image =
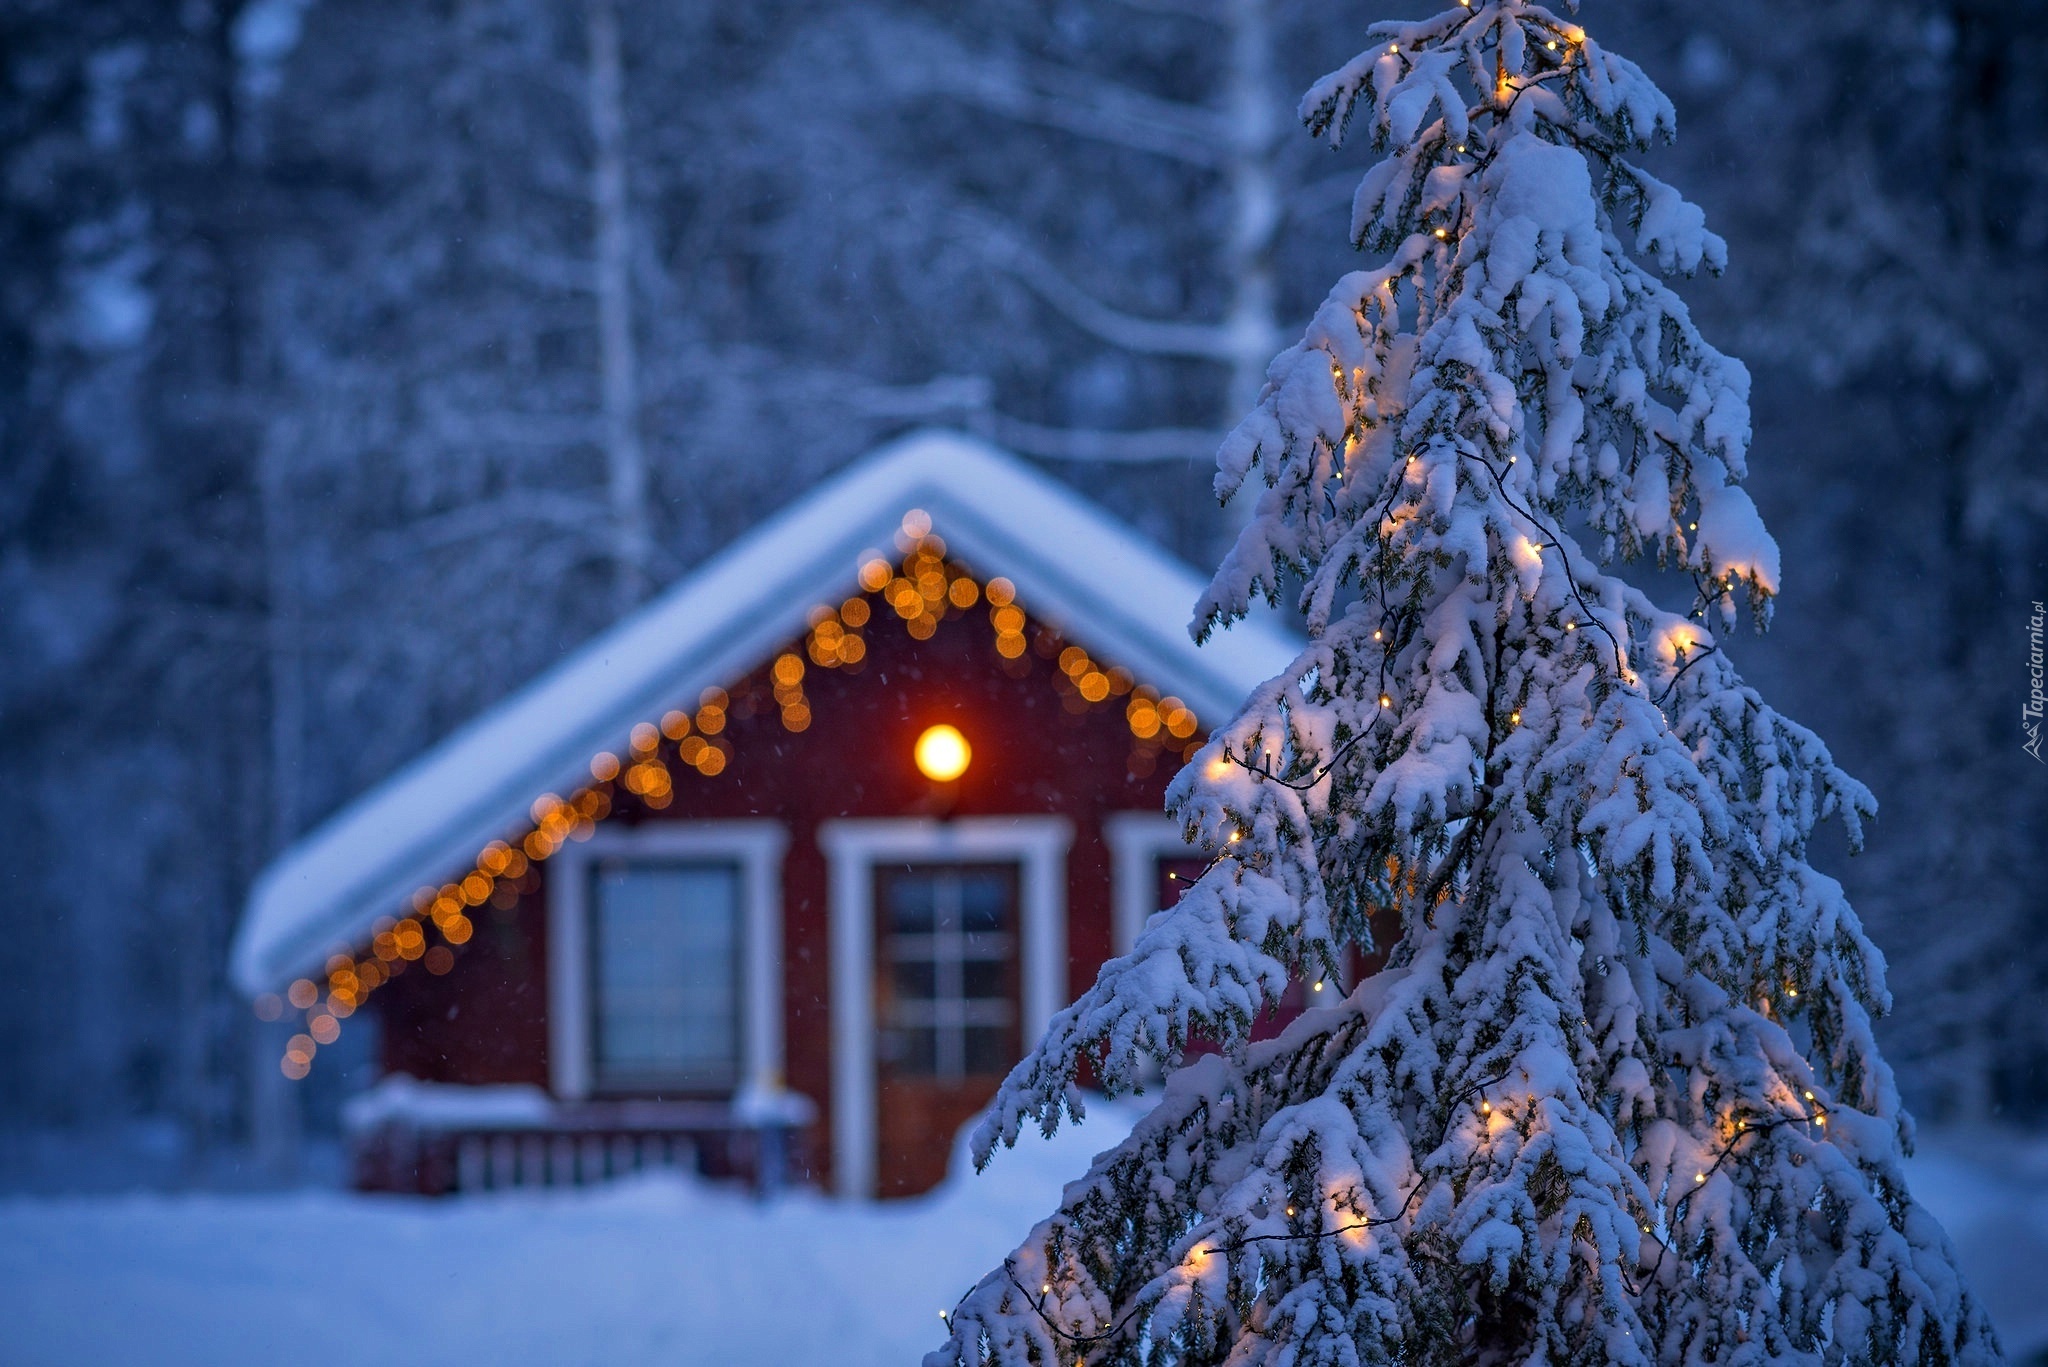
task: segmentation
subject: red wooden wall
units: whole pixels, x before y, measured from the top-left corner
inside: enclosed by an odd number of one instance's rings
[[[815,839],[818,823],[838,817],[965,816],[1052,813],[1072,819],[1076,833],[1068,861],[1069,995],[1085,990],[1111,947],[1111,870],[1101,822],[1111,811],[1160,811],[1166,784],[1181,761],[1180,743],[1141,745],[1127,722],[1125,696],[1085,705],[1056,663],[1064,642],[1037,628],[1024,656],[1005,661],[984,610],[948,616],[929,640],[914,640],[889,608],[876,603],[859,667],[822,668],[807,661],[802,686],[813,720],[800,734],[785,729],[766,666],[749,679],[729,681],[729,767],[708,778],[677,758],[671,741],[660,749],[675,782],[672,803],[659,812],[618,788],[611,822],[771,817],[786,824],[791,838],[783,872],[787,1085],[820,1104],[817,1136],[830,1134],[830,1026],[826,860]],[[476,908],[476,934],[443,977],[413,966],[372,999],[382,1020],[384,1068],[439,1082],[548,1084],[545,879],[529,871],[514,905]],[[921,730],[940,721],[958,726],[973,747],[973,762],[943,810],[911,759]],[[812,1143],[813,1179],[829,1183],[829,1145]],[[1102,642],[1099,664],[1116,665],[1114,649]]]

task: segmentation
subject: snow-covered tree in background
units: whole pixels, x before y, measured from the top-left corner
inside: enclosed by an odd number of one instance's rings
[[[1836,816],[1854,842],[1873,803],[1817,740],[1746,688],[1716,639],[1745,605],[1761,624],[1779,584],[1778,553],[1745,492],[1748,374],[1704,342],[1658,274],[1720,269],[1726,253],[1696,208],[1627,158],[1676,131],[1671,105],[1644,74],[1559,15],[1524,0],[1472,0],[1421,23],[1376,25],[1373,47],[1308,93],[1303,117],[1334,142],[1362,124],[1380,154],[1354,201],[1353,237],[1387,262],[1341,281],[1220,454],[1219,494],[1251,481],[1260,505],[1197,612],[1205,633],[1297,577],[1312,644],[1220,731],[1173,789],[1172,808],[1217,862],[1173,910],[1159,914],[1009,1078],[977,1139],[977,1156],[1078,1110],[1077,1070],[1124,1091],[1199,1035],[1225,1048],[1169,1074],[1157,1106],[950,1315],[952,1337],[926,1364],[980,1363],[1998,1362],[1998,1345],[1937,1224],[1906,1192],[1901,1163],[1912,1132],[1870,1028],[1886,1001],[1882,962],[1834,882],[1807,862],[1815,826]],[[1334,977],[1378,911],[1399,921],[1388,968],[1268,1043],[1248,1044],[1252,1023],[1295,972]],[[1674,612],[1613,571],[1622,561],[1651,562],[1692,601]]]

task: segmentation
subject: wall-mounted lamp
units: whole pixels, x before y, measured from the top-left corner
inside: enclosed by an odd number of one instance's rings
[[[969,766],[972,755],[971,747],[958,729],[947,723],[928,727],[919,737],[914,748],[914,759],[919,771],[934,782],[947,783],[960,779]]]

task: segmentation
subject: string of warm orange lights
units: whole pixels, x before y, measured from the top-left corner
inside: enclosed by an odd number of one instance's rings
[[[1305,1198],[1288,1199],[1282,1210],[1291,1227],[1283,1232],[1238,1235],[1227,1239],[1200,1239],[1189,1248],[1182,1265],[1199,1272],[1210,1256],[1231,1254],[1269,1244],[1308,1244],[1355,1235],[1408,1220],[1417,1199],[1434,1181],[1462,1185],[1484,1164],[1477,1156],[1451,1174],[1421,1174],[1399,1207],[1387,1216],[1367,1216],[1363,1195],[1354,1185],[1327,1194],[1333,1212],[1349,1211],[1357,1218],[1325,1223],[1320,1206]],[[1681,1184],[1674,1170],[1666,1200],[1656,1201],[1654,1215],[1659,1224],[1640,1222],[1640,1229],[1658,1248],[1643,1281],[1654,1281],[1666,1255],[1679,1240],[1692,1201],[1712,1177],[1736,1157],[1739,1144],[1783,1128],[1805,1126],[1825,1131],[1830,1111],[1811,1088],[1802,1088],[1805,1111],[1758,1114],[1739,1107],[1716,1122],[1720,1142],[1711,1159],[1695,1169],[1690,1183]],[[1095,1333],[1061,1324],[1047,1307],[1066,1279],[1053,1272],[1044,1273],[1035,1297],[1018,1275],[1014,1254],[1003,1263],[1003,1274],[1053,1335],[1077,1351],[1076,1367],[1082,1367],[1088,1350],[1117,1340],[1135,1321],[1156,1309],[1156,1302],[1135,1298],[1114,1321],[1097,1320]],[[1490,1133],[1518,1123],[1515,1105],[1482,1098],[1474,1109],[1476,1122]],[[1468,1087],[1453,1097],[1445,1113],[1454,1116],[1476,1095],[1507,1079],[1505,1071]],[[1520,1120],[1533,1123],[1535,1103],[1524,1101]],[[1642,1292],[1623,1270],[1620,1277],[1632,1296]],[[950,1328],[959,1305],[938,1313]]]
[[[275,1022],[289,1009],[305,1016],[305,1029],[289,1039],[279,1066],[288,1079],[305,1078],[319,1049],[338,1040],[342,1024],[374,991],[415,963],[437,977],[449,972],[477,929],[470,913],[487,904],[506,913],[539,887],[538,867],[569,841],[586,840],[613,811],[619,790],[655,812],[673,804],[675,776],[666,755],[708,779],[724,773],[735,753],[725,733],[732,715],[754,716],[757,694],[744,684],[738,698],[719,687],[705,688],[693,713],[675,708],[631,728],[621,753],[601,751],[590,760],[591,783],[566,797],[544,792],[529,807],[533,825],[515,838],[487,842],[461,879],[415,891],[407,914],[379,918],[365,952],[336,952],[327,960],[322,978],[301,977],[283,994],[263,994],[254,1003],[258,1018]],[[1031,624],[1010,580],[999,576],[983,581],[953,559],[924,511],[906,512],[895,539],[898,561],[872,550],[858,559],[857,594],[810,610],[802,653],[785,650],[765,670],[767,686],[786,731],[804,733],[815,720],[804,682],[811,667],[859,672],[869,653],[865,634],[877,624],[877,598],[917,641],[931,640],[942,621],[966,615],[984,602],[1004,672],[1020,678],[1030,672]],[[1169,748],[1185,761],[1199,748],[1197,715],[1178,698],[1137,683],[1128,670],[1100,665],[1083,649],[1040,627],[1035,652],[1057,663],[1053,678],[1066,709],[1077,714],[1122,699],[1132,740],[1129,770],[1146,777]]]

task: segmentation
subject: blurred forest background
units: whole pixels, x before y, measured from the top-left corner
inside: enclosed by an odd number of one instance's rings
[[[1344,243],[1350,195],[1368,154],[1315,147],[1292,118],[1300,89],[1355,50],[1384,0],[0,0],[0,785],[11,811],[1,885],[14,981],[0,997],[0,1184],[41,1181],[53,1152],[147,1180],[198,1180],[246,1143],[253,1076],[276,1065],[224,977],[225,948],[251,876],[296,835],[835,468],[900,430],[963,425],[1043,461],[1204,569],[1227,529],[1206,491],[1213,445],[1352,254]],[[1889,1052],[1923,1119],[2015,1121],[2048,1112],[2048,772],[2021,751],[2029,601],[2048,595],[2048,371],[2038,339],[2048,299],[2048,30],[2033,7],[1989,0],[1589,0],[1579,16],[1596,38],[1645,65],[1680,105],[1683,142],[1658,160],[1731,242],[1729,275],[1685,286],[1710,336],[1756,375],[1755,494],[1785,550],[1786,590],[1772,635],[1734,638],[1735,657],[1782,708],[1818,729],[1883,804],[1866,855],[1831,863],[1893,964]],[[306,1091],[318,1120],[342,1085],[326,1054]]]

